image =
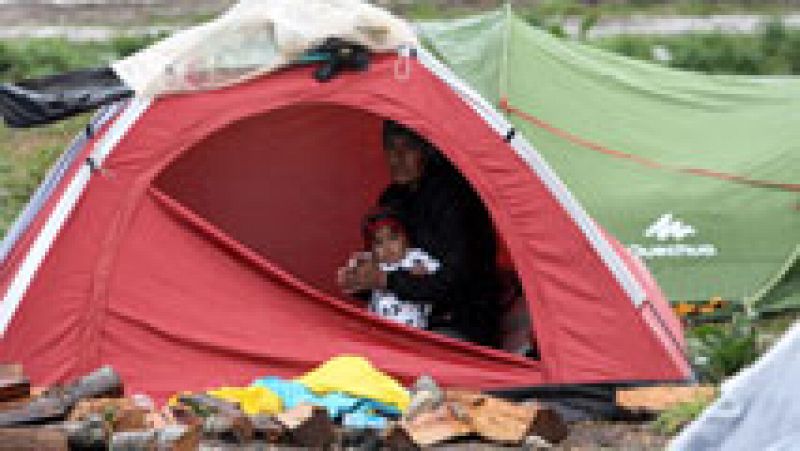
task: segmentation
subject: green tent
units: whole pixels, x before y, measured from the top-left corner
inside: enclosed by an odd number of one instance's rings
[[[418,23],[419,31],[428,46],[456,72],[500,108],[544,156],[589,211],[604,226],[647,263],[672,301],[704,301],[717,296],[739,303],[756,312],[779,311],[800,306],[800,110],[800,78],[713,76],[679,71],[619,56],[576,42],[560,39],[531,26],[508,10],[449,21]]]

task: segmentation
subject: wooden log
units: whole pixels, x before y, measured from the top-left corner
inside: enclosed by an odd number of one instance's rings
[[[69,421],[82,421],[93,415],[109,416],[125,409],[135,408],[134,404],[128,398],[97,398],[95,399],[85,399],[78,402],[72,410],[68,418]]]
[[[14,409],[20,407],[22,403],[30,401],[30,398],[36,395],[35,390],[31,386],[29,380],[25,375],[21,364],[0,364],[0,411],[4,411]]]
[[[111,439],[109,449],[113,451],[194,451],[199,449],[200,441],[200,436],[197,428],[183,425],[172,425],[164,428],[141,431],[131,431],[114,433]]]
[[[382,430],[369,428],[357,428],[343,427],[335,429],[336,438],[334,440],[338,448],[352,450],[380,450],[383,438]]]
[[[124,388],[120,377],[112,367],[106,366],[95,371],[64,387],[64,394],[67,400],[73,405],[83,399],[87,399],[105,397],[122,397],[124,392]]]
[[[21,408],[30,403],[32,399],[29,397],[25,398],[21,398],[17,400],[10,401],[0,402],[0,412],[4,412]]]
[[[242,413],[238,404],[217,398],[204,394],[184,394],[178,396],[178,402],[183,405],[190,407],[197,416],[206,417],[213,414],[238,415]]]
[[[134,407],[135,408],[120,410],[114,417],[112,421],[112,427],[114,431],[124,432],[127,431],[139,431],[149,429],[148,418],[149,411],[145,409]]]
[[[18,363],[12,363],[10,364],[0,364],[0,379],[21,379],[25,378],[24,370],[23,369],[23,365]]]
[[[204,394],[185,394],[178,397],[179,406],[173,407],[173,413],[178,420],[187,424],[201,424],[202,435],[204,439],[241,443],[251,442],[255,433],[251,419],[241,411],[237,403],[227,401]],[[181,405],[189,407],[190,411],[180,407]]]
[[[333,444],[335,440],[335,435],[334,426],[328,414],[326,409],[316,406],[304,405],[300,405],[292,409],[276,416],[276,420],[286,428],[289,439],[293,445],[317,449],[327,447]]]
[[[33,425],[64,420],[69,412],[70,406],[63,398],[37,398],[14,409],[8,410],[0,413],[0,427],[5,427],[19,425]]]
[[[199,427],[183,425],[170,425],[158,430],[156,445],[159,451],[194,451],[199,449],[200,441],[200,434]]]
[[[104,396],[121,396],[123,391],[121,380],[116,372],[111,367],[104,367],[64,387],[54,387],[26,404],[11,410],[0,412],[0,427],[39,424],[64,420],[75,404],[80,400]]]
[[[411,441],[418,447],[423,448],[454,439],[468,436],[474,433],[473,426],[462,418],[463,413],[459,411],[461,409],[450,402],[446,402],[432,410],[418,413],[413,419],[401,422],[400,426]]]
[[[114,433],[111,439],[109,449],[113,451],[155,451],[157,444],[157,431],[152,430],[146,431],[131,431]]]
[[[213,414],[204,420],[202,429],[204,438],[229,442],[240,443],[246,443],[252,440],[254,436],[254,429],[250,418],[240,412],[238,414],[224,413]]]
[[[386,449],[393,451],[418,451],[420,448],[414,441],[410,435],[406,427],[399,424],[397,424],[390,427],[385,433],[383,439],[383,444]]]
[[[616,404],[620,407],[628,410],[639,411],[659,412],[683,403],[712,400],[716,395],[716,388],[708,385],[696,385],[694,386],[668,386],[646,387],[617,390],[616,395]]]
[[[536,408],[531,406],[515,404],[482,394],[470,392],[448,392],[446,396],[448,402],[454,403],[463,409],[467,421],[478,435],[487,440],[498,443],[517,445],[521,443],[525,438],[536,413]]]
[[[178,405],[169,407],[170,413],[177,423],[192,426],[200,426],[201,428],[203,422],[201,417],[190,407],[183,404],[178,404]]]
[[[254,439],[274,444],[282,441],[286,435],[286,430],[284,426],[273,417],[264,415],[255,415],[250,418],[253,425]]]
[[[27,398],[30,396],[31,387],[29,379],[24,378],[0,378],[0,402],[4,402],[17,400]]]
[[[102,417],[95,415],[81,421],[72,421],[46,426],[49,428],[53,428],[62,430],[66,432],[68,436],[69,446],[71,450],[106,450],[111,436],[111,431],[108,425]]]
[[[181,424],[175,417],[169,406],[166,406],[157,411],[150,411],[145,417],[145,421],[148,429],[160,429],[169,426]],[[191,423],[192,426],[200,426],[199,420],[198,422]]]
[[[499,444],[521,446],[528,436],[537,435],[552,443],[557,443],[564,439],[568,432],[565,424],[557,413],[537,403],[516,404],[476,392],[462,391],[449,391],[445,393],[443,402],[439,407],[418,413],[414,418],[404,420],[399,426],[400,430],[393,432],[392,440],[398,442],[400,446],[406,446],[409,440],[415,445],[422,448],[453,440],[476,435],[483,440]]]
[[[4,428],[0,429],[0,450],[7,451],[68,451],[68,437],[65,431],[56,429],[38,428],[23,427],[19,428]]]
[[[568,436],[568,430],[566,424],[556,412],[536,402],[521,404],[507,401],[476,392],[460,391],[449,391],[446,395],[447,402],[460,406],[466,414],[466,420],[477,434],[486,440],[498,443],[512,445],[520,445],[528,435],[535,435],[543,438],[551,443],[558,443]]]
[[[139,431],[150,429],[147,416],[150,412],[146,409],[138,407],[131,399],[125,398],[98,398],[82,400],[73,408],[68,418],[71,421],[82,421],[93,415],[98,415],[105,419],[110,423],[112,429],[116,432]]]
[[[538,405],[535,416],[528,431],[528,435],[538,436],[542,438],[547,442],[553,444],[557,444],[566,439],[569,434],[568,426],[561,416],[553,409]]]

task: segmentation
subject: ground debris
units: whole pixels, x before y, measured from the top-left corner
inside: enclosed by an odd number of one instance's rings
[[[621,449],[628,451],[664,449],[670,438],[666,436],[659,434],[647,423],[606,422],[582,422],[570,424],[570,435],[561,443],[551,449],[556,450],[567,450],[576,451],[580,450]]]
[[[324,448],[332,445],[335,439],[335,430],[334,425],[325,409],[320,407],[307,405],[300,405],[292,409],[276,416],[276,420],[285,428],[292,444],[312,448]]]

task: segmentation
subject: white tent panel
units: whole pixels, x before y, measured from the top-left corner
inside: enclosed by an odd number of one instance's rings
[[[687,427],[671,444],[669,449],[676,451],[700,451],[707,450],[746,451],[759,450],[784,451],[800,449],[800,391],[797,386],[800,376],[800,323],[796,323],[775,346],[756,363],[722,385],[720,398],[713,404],[694,422]]]

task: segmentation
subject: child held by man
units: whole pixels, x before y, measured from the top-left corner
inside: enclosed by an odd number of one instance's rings
[[[422,275],[436,273],[440,268],[440,262],[423,250],[412,246],[411,240],[406,229],[398,217],[391,210],[382,210],[366,217],[363,226],[363,233],[369,252],[381,271],[388,273],[396,271],[406,271],[412,274]],[[433,305],[400,299],[393,292],[382,289],[375,289],[370,293],[369,306],[370,311],[384,318],[413,327],[424,329],[428,328]]]

